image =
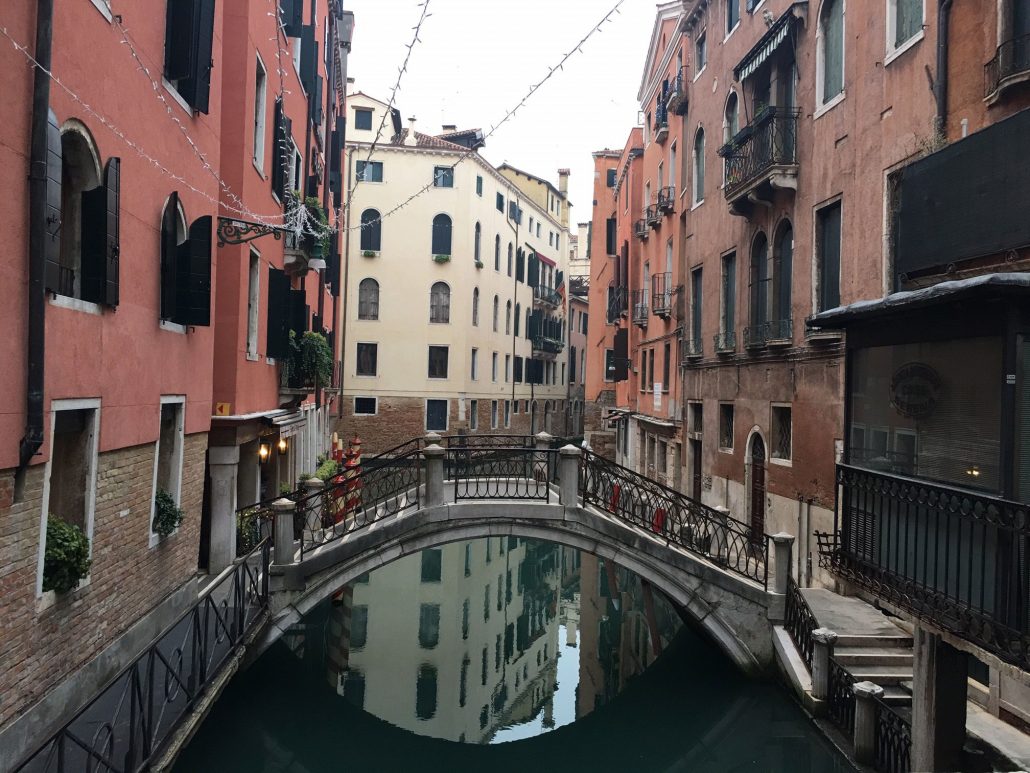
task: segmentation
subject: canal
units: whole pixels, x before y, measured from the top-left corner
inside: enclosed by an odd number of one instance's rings
[[[496,536],[446,545],[404,558],[373,571],[325,601],[230,684],[176,764],[175,773],[288,773],[331,771],[743,771],[823,772],[852,770],[780,686],[744,677],[725,657],[684,622],[666,599],[630,572],[595,556],[548,542]]]

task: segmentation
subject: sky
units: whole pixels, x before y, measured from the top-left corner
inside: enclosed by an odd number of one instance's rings
[[[429,0],[429,10],[394,102],[405,122],[414,115],[418,131],[437,135],[445,123],[489,132],[611,9],[618,0],[523,0],[517,4],[496,0]],[[505,162],[557,184],[557,169],[569,168],[573,222],[587,222],[591,215],[593,172],[592,152],[607,147],[621,149],[638,116],[637,94],[655,16],[654,0],[623,0],[620,10],[592,36],[574,56],[528,99],[513,117],[488,138],[481,155],[497,166]],[[355,80],[349,89],[388,101],[422,10],[418,0],[344,0],[345,8],[355,13],[355,29],[347,75]]]

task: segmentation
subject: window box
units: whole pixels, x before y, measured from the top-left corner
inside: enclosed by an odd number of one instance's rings
[[[475,260],[475,267],[478,269],[482,269],[484,268],[484,264],[481,260],[477,260],[476,262]],[[436,256],[434,256],[434,260],[436,260]],[[443,262],[447,262],[445,261],[440,261]]]
[[[450,261],[451,257],[450,255],[442,254],[437,254],[433,256],[433,260],[438,263],[442,264]]]
[[[378,257],[380,254],[380,252],[375,250],[365,250],[361,253],[363,257],[370,258]]]

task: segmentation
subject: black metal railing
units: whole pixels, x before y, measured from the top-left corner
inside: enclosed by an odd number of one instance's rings
[[[853,737],[855,710],[855,696],[853,688],[855,679],[849,671],[832,657],[829,657],[829,666],[828,714],[834,723],[843,730],[848,737]]]
[[[240,651],[268,608],[268,587],[269,543],[263,540],[218,578],[180,619],[118,675],[72,719],[15,769],[19,773],[68,773],[84,771],[122,771],[126,773],[147,770],[160,757],[181,721],[190,713],[233,656]]]
[[[532,347],[535,352],[541,352],[545,354],[557,354],[563,351],[564,347],[564,341],[544,335],[539,335],[532,338]]]
[[[729,571],[767,586],[767,579],[769,538],[766,534],[755,540],[750,526],[688,497],[675,490],[584,449],[580,469],[580,489],[585,505],[591,505],[619,519],[641,528],[685,550],[696,554]]]
[[[818,627],[814,616],[793,577],[788,574],[788,585],[786,597],[785,618],[785,626],[798,650],[804,659],[810,672],[812,667],[813,642],[811,634]]]
[[[665,272],[652,275],[650,280],[651,292],[651,308],[654,314],[661,316],[671,315],[673,294],[672,272]]]
[[[649,306],[649,290],[639,289],[632,292],[632,320],[634,324],[646,326],[647,324],[650,311]]]
[[[534,300],[546,304],[557,307],[561,305],[561,296],[555,288],[542,285],[537,285],[533,290]]]
[[[655,139],[660,142],[664,139],[668,131],[668,111],[660,96],[656,108],[653,127],[655,132]]]
[[[607,322],[611,324],[619,320],[628,310],[629,291],[627,287],[610,283],[609,287],[607,317]]]
[[[642,240],[646,240],[648,237],[650,229],[647,221],[644,217],[634,222],[634,234]]]
[[[877,714],[874,741],[875,769],[884,773],[908,773],[911,769],[911,724],[907,719],[882,700],[877,698],[876,703]]]
[[[552,501],[551,484],[558,481],[558,452],[554,449],[539,450],[533,447],[493,448],[481,447],[448,447],[445,459],[445,479],[453,480],[455,500],[472,499],[525,499],[545,501]]]
[[[690,337],[682,338],[682,357],[684,364],[691,360],[702,357],[703,353],[703,346],[700,334]]]
[[[645,210],[645,219],[648,225],[653,228],[658,226],[661,222],[663,213],[658,204],[649,204]]]
[[[718,353],[727,353],[735,351],[736,344],[735,337],[735,331],[729,330],[714,334],[713,338],[714,350]]]
[[[775,107],[766,107],[731,140],[719,149],[719,153],[726,161],[726,179],[724,190],[727,200],[733,200],[748,186],[775,166],[794,166],[798,164],[796,151],[797,123],[800,110]]]
[[[686,67],[680,67],[674,78],[670,80],[668,93],[666,99],[666,104],[669,111],[675,114],[680,115],[686,112],[687,103],[686,94],[687,82]]]
[[[789,342],[792,338],[792,320],[788,318],[780,320],[769,320],[744,328],[743,338],[745,347],[750,348],[762,347],[772,343],[785,341]]]
[[[984,65],[985,91],[985,97],[989,97],[995,94],[1003,84],[1005,80],[1014,76],[1030,72],[1030,35],[1023,35],[1004,42],[998,48],[994,57]]]
[[[659,189],[657,197],[657,206],[662,212],[669,213],[673,212],[675,207],[675,186],[666,186]]]
[[[835,573],[914,614],[963,637],[1009,661],[1026,668],[1030,646],[1030,559],[1025,546],[1030,543],[1030,505],[979,492],[839,463],[837,470],[838,493],[835,538],[820,537],[822,559]]]

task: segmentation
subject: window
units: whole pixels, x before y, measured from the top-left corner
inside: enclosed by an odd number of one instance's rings
[[[426,399],[426,431],[446,431],[448,426],[448,401],[445,399]]]
[[[515,307],[514,318],[514,336],[519,336],[520,332],[521,306],[520,304],[516,303]]]
[[[474,431],[478,429],[478,400],[472,399],[470,401],[469,416],[469,428]]]
[[[356,177],[358,181],[379,183],[383,182],[383,173],[384,167],[383,162],[375,161],[359,161],[356,162]]]
[[[450,288],[445,282],[436,282],[431,286],[430,301],[430,323],[449,323],[450,319]]]
[[[470,377],[472,381],[478,380],[478,348],[471,348],[470,369]]]
[[[704,158],[705,144],[704,130],[699,128],[695,136],[693,158],[694,188],[694,204],[702,203],[704,196],[705,156]]]
[[[721,329],[724,336],[723,343],[724,349],[729,347],[729,335],[735,331],[736,271],[735,252],[724,256],[722,260]]]
[[[775,319],[782,321],[788,321],[792,319],[792,268],[793,234],[792,227],[789,221],[784,221],[779,228],[774,246],[772,294],[772,311]]]
[[[428,377],[433,378],[446,379],[448,376],[448,354],[449,350],[448,346],[442,345],[430,345],[428,348]]]
[[[613,381],[616,369],[615,364],[615,354],[613,349],[605,349],[605,364],[604,381]]]
[[[723,136],[723,140],[724,144],[728,143],[740,132],[739,119],[739,101],[736,93],[731,91],[728,97],[724,111]],[[724,160],[724,183],[729,173],[730,154],[727,154]]]
[[[703,70],[707,63],[706,30],[702,29],[698,34],[695,40],[695,79]]]
[[[824,0],[819,19],[818,32],[817,91],[820,105],[826,104],[844,91],[844,0]]]
[[[768,321],[768,298],[770,281],[768,266],[768,241],[763,233],[759,232],[755,238],[752,247],[750,279],[750,325],[756,328]]]
[[[353,650],[362,648],[366,645],[367,639],[368,605],[355,605],[352,610],[350,629],[350,646]]]
[[[503,213],[504,209],[505,199],[502,193],[498,192],[496,195],[496,209]]]
[[[668,393],[670,389],[671,359],[671,344],[667,342],[664,344],[662,376],[663,376],[662,387],[664,392]]]
[[[253,142],[253,160],[258,169],[263,171],[264,167],[265,149],[266,119],[267,108],[266,103],[267,81],[267,73],[259,57],[256,61],[255,90],[255,108]]]
[[[181,501],[181,488],[183,461],[184,431],[184,397],[162,397],[160,406],[159,433],[154,465],[154,498],[160,492],[168,493],[177,506]],[[154,514],[152,509],[151,520]]]
[[[531,337],[530,334],[530,321],[532,317],[532,311],[530,307],[527,307],[525,317],[525,322],[524,333],[527,340]]]
[[[360,236],[360,249],[364,252],[379,252],[381,249],[381,235],[382,223],[380,213],[374,209],[366,209],[361,213]]]
[[[616,184],[617,176],[617,170],[614,168],[609,168],[606,172],[606,186],[610,188],[614,188]]]
[[[721,449],[732,450],[734,442],[734,408],[733,404],[722,403],[719,407],[719,444]]]
[[[431,719],[435,716],[437,705],[437,668],[427,662],[419,666],[416,688],[416,715],[418,719],[425,720]]]
[[[483,177],[477,174],[476,181],[476,194],[482,198],[483,192]]]
[[[376,415],[377,411],[377,398],[373,397],[354,397],[354,415]]]
[[[695,349],[693,353],[697,354],[701,352],[702,336],[702,307],[703,297],[702,270],[700,266],[691,272],[691,304],[692,342]]]
[[[491,400],[491,429],[496,429],[498,426],[498,400]]]
[[[841,241],[841,202],[838,201],[817,211],[816,215],[817,283],[817,312],[840,306],[840,263]]]
[[[888,53],[899,48],[922,31],[923,23],[923,0],[888,0],[887,28],[888,34]]]
[[[504,427],[509,428],[511,425],[511,400],[504,400]]]
[[[377,376],[377,367],[378,343],[357,343],[357,357],[356,376]]]
[[[501,240],[499,234],[495,236],[495,258],[494,265],[495,271],[500,272],[501,247]]]
[[[472,311],[472,326],[478,326],[479,322],[479,288],[475,287],[473,292]]]
[[[511,375],[511,355],[507,354],[505,356],[505,383],[509,383]]]
[[[368,131],[372,130],[373,111],[370,109],[365,109],[359,108],[355,110],[355,129]]]
[[[788,460],[792,459],[792,415],[791,408],[786,406],[772,406],[772,458],[777,459]]]
[[[495,383],[497,381],[498,373],[498,353],[494,352],[492,355],[492,379]]]
[[[530,215],[529,220],[529,229],[530,233],[532,233],[534,225],[534,217]]]
[[[359,285],[358,320],[379,320],[379,285],[378,281],[372,278],[364,278]]]
[[[434,217],[432,228],[432,248],[431,250],[433,255],[451,255],[451,245],[452,225],[451,218],[443,213]]]
[[[177,2],[169,2],[167,6],[165,40],[164,77],[186,103],[197,112],[207,113],[208,109],[212,67],[212,47],[214,34],[215,0],[181,0]]]
[[[481,238],[482,232],[481,225],[478,221],[475,225],[474,234],[474,261],[477,266],[481,266]]]
[[[511,335],[511,327],[512,305],[510,300],[506,302],[505,330],[506,335]]]
[[[260,293],[260,256],[252,248],[249,257],[248,290],[247,353],[247,358],[255,361],[258,357],[258,336]]]
[[[450,188],[454,188],[454,170],[452,167],[440,166],[434,167],[434,187]]]
[[[740,0],[727,0],[726,5],[726,31],[727,35],[734,30],[740,19],[740,15],[739,6]]]
[[[513,271],[513,244],[509,241],[507,251],[507,276],[511,278]]]
[[[440,582],[442,575],[442,550],[437,548],[424,549],[421,553],[421,569],[420,578],[422,583],[431,582]]]
[[[499,298],[495,294],[493,302],[493,307],[492,328],[493,332],[498,332],[499,327]]]
[[[616,256],[618,251],[617,248],[617,218],[606,218],[606,254],[610,256]]]

